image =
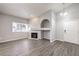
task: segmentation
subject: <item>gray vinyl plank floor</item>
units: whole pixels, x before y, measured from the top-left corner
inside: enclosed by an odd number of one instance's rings
[[[34,40],[26,39],[22,39],[20,40],[12,41],[10,42],[0,43],[0,56],[79,56],[79,45],[71,43],[59,41],[57,40],[51,43],[50,44],[49,40],[42,39],[40,40]]]

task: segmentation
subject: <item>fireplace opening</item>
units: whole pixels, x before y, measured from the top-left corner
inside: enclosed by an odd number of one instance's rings
[[[37,38],[38,34],[36,33],[31,33],[31,38]]]

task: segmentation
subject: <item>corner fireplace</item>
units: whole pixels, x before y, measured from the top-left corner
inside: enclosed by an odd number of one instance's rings
[[[38,33],[31,33],[31,38],[38,38]]]

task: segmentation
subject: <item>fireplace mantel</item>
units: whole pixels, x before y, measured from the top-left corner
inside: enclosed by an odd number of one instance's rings
[[[50,28],[33,28],[32,31],[39,31],[43,30],[48,31],[49,30],[50,32]]]

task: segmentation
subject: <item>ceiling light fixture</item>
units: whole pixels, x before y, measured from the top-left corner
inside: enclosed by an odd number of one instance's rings
[[[68,14],[68,12],[62,12],[61,11],[60,16],[67,16]]]
[[[68,12],[64,9],[66,8],[64,3],[62,4],[63,6],[63,12],[60,13],[60,16],[67,16],[68,14]]]

